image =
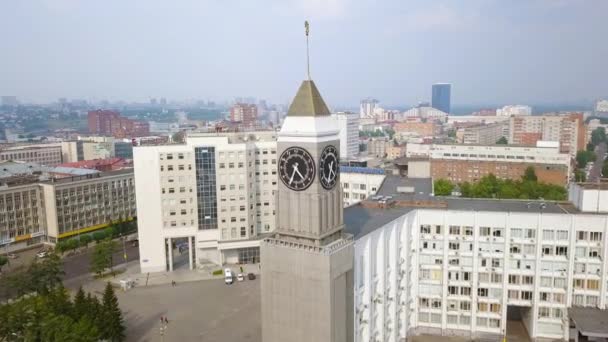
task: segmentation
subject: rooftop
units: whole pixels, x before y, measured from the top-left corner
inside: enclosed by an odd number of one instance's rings
[[[581,212],[568,202],[554,202],[534,200],[500,199],[482,199],[447,197],[437,197],[432,195],[432,179],[414,179],[397,176],[388,175],[375,197],[344,209],[344,218],[347,232],[354,235],[356,239],[363,236],[413,210],[419,209],[440,210],[475,211],[502,212],[541,213],[564,214],[575,214]]]
[[[30,183],[40,181],[45,181],[50,179],[74,176],[90,175],[99,173],[99,171],[95,170],[66,167],[54,167],[42,165],[36,163],[22,162],[7,161],[3,162],[0,162],[0,182],[6,185]]]
[[[570,318],[575,324],[577,329],[584,335],[588,337],[599,337],[608,338],[608,312],[595,308],[572,307],[568,309],[568,314]]]
[[[345,166],[341,166],[340,168],[340,172],[343,173],[356,173],[367,174],[384,175],[385,173],[384,169],[374,168],[363,167]]]
[[[313,80],[304,80],[302,83],[297,93],[288,110],[287,116],[325,116],[330,115],[330,112],[319,92]]]

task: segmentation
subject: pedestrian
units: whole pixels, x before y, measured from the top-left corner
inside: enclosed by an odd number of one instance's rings
[[[173,287],[176,286],[176,283],[173,279],[172,281],[172,285]]]
[[[162,316],[160,316],[160,322],[162,325],[164,321],[164,317]]]
[[[170,323],[169,322],[166,316],[164,318],[164,323],[166,324]]]

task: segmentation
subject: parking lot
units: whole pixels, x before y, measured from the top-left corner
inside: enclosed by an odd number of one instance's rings
[[[169,320],[163,341],[248,341],[257,342],[261,341],[260,298],[260,279],[252,280],[247,280],[229,285],[224,284],[224,279],[205,280],[196,282],[178,283],[174,288],[170,284],[160,286],[138,287],[125,293],[118,291],[119,304],[123,310],[128,328],[127,341],[162,341],[160,317],[165,315]]]

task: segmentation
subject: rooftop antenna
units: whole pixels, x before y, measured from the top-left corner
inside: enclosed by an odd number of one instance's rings
[[[309,82],[311,80],[310,73],[310,67],[309,48],[309,23],[306,19],[304,26],[305,26],[306,43],[307,63],[307,74]]]

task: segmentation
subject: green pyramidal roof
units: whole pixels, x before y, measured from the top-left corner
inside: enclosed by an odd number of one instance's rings
[[[330,112],[319,92],[316,86],[312,80],[304,80],[302,83],[297,93],[288,110],[287,116],[325,116],[330,115]]]

